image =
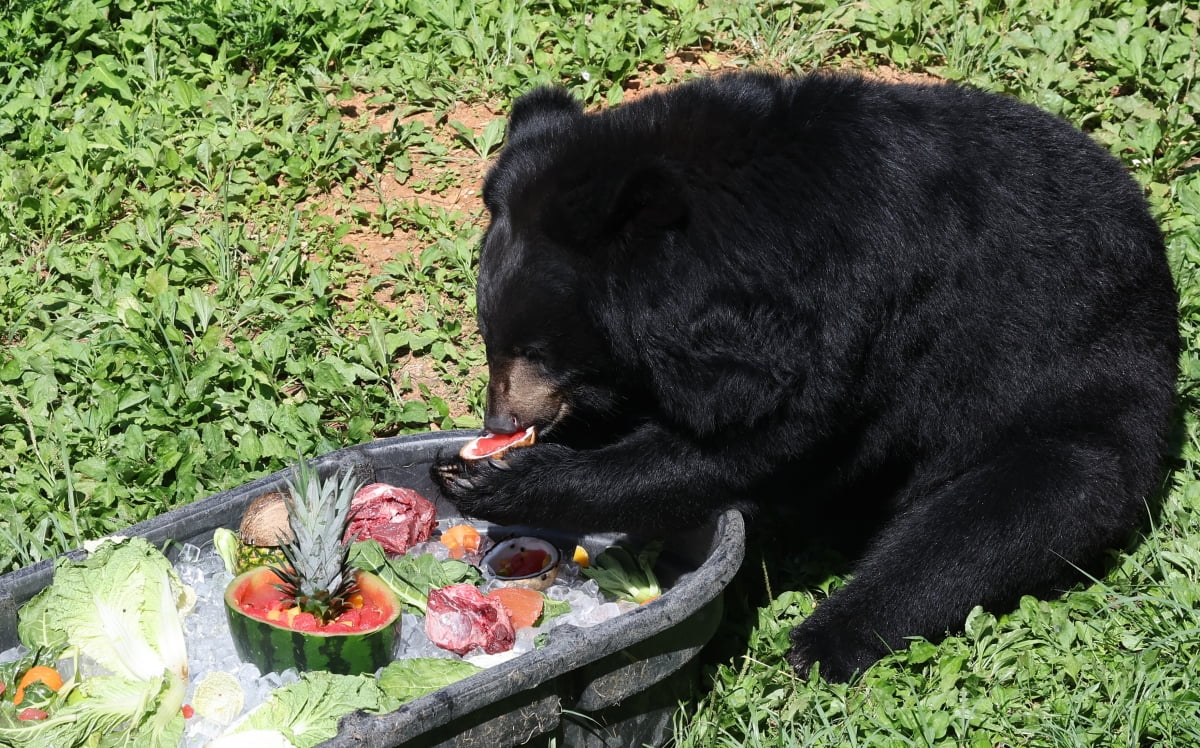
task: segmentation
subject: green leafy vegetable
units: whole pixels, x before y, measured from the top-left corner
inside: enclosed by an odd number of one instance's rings
[[[262,735],[281,736],[297,748],[309,748],[336,736],[340,718],[357,710],[373,713],[389,712],[397,708],[399,703],[381,689],[371,674],[351,676],[334,674],[323,671],[311,671],[303,674],[298,682],[275,689],[264,703],[253,710],[216,741],[210,744],[210,748],[245,744],[245,738],[238,735],[263,730]]]
[[[221,559],[227,572],[234,573],[237,567],[237,558],[241,545],[237,533],[227,528],[217,528],[214,532],[213,539],[214,547],[217,554]]]
[[[585,576],[596,581],[605,595],[642,604],[660,596],[662,592],[653,568],[662,548],[661,542],[654,542],[646,545],[636,557],[623,546],[611,546],[597,556],[592,565],[581,569]]]
[[[469,662],[454,659],[432,658],[410,658],[395,661],[383,668],[379,675],[379,687],[389,696],[396,699],[402,704],[456,682],[483,669]]]
[[[176,748],[182,736],[185,723],[180,710],[186,693],[187,659],[179,608],[185,599],[183,586],[169,561],[151,544],[140,538],[104,541],[82,561],[59,560],[52,583],[21,609],[17,632],[23,644],[31,649],[60,647],[103,668],[108,674],[91,677],[76,685],[72,694],[43,721],[29,722],[17,720],[11,710],[0,710],[0,745],[43,746],[50,748],[129,745]]]
[[[551,598],[543,594],[544,598],[542,612],[534,626],[539,626],[557,617],[570,612],[571,608],[570,602],[566,600],[559,600]]]
[[[350,560],[360,568],[375,573],[395,591],[406,609],[423,615],[426,610],[428,594],[430,590],[461,583],[478,584],[482,578],[480,572],[468,563],[453,559],[439,560],[431,554],[408,555],[392,559],[387,557],[379,543],[373,540],[357,542],[352,546]]]

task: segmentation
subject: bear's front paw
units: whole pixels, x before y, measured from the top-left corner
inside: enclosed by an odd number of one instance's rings
[[[857,631],[828,625],[820,625],[810,621],[792,629],[789,636],[792,646],[785,658],[800,677],[808,677],[813,666],[819,663],[818,672],[823,679],[829,682],[845,682],[864,671],[887,650],[877,640],[878,648],[865,646]]]
[[[497,521],[502,521],[505,508],[511,503],[507,498],[510,467],[506,461],[500,459],[464,460],[457,455],[437,457],[430,469],[431,478],[445,496],[463,515]]]

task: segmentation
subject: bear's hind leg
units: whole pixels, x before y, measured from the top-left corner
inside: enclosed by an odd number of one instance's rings
[[[958,475],[910,492],[893,518],[876,537],[856,567],[850,583],[819,605],[811,616],[792,631],[789,661],[802,676],[818,661],[823,678],[843,682],[890,651],[906,646],[906,637],[919,636],[935,641],[960,628],[969,612],[976,604],[997,612],[1011,609],[1022,594],[1055,595],[1082,579],[1080,569],[1094,571],[1108,548],[1121,544],[1143,515],[1145,480],[1126,473],[1130,451],[1088,439],[1067,440],[1060,438],[1011,445]]]

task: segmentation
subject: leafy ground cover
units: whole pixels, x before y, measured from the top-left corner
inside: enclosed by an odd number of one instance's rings
[[[677,745],[1200,745],[1200,630],[1194,613],[1200,593],[1200,427],[1196,418],[1200,357],[1200,208],[1198,16],[1194,3],[1099,0],[801,2],[493,0],[13,0],[0,20],[0,561],[6,571],[283,466],[294,458],[395,433],[478,425],[484,371],[472,320],[475,250],[483,220],[477,182],[503,137],[502,115],[512,97],[540,82],[562,83],[594,106],[607,106],[689,75],[751,65],[790,71],[846,65],[890,77],[915,76],[960,81],[1035,102],[1083,127],[1124,161],[1143,185],[1163,226],[1180,292],[1184,339],[1179,426],[1168,475],[1144,530],[1104,579],[1054,602],[1028,601],[1009,615],[972,614],[964,635],[899,652],[847,687],[799,681],[780,663],[788,628],[841,581],[802,553],[772,559],[761,574],[775,594],[731,602],[727,652],[715,655],[706,689],[679,711]]]

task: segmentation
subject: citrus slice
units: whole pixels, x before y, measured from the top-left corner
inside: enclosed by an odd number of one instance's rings
[[[544,598],[541,592],[531,589],[520,587],[501,587],[493,590],[486,595],[491,598],[498,599],[508,613],[514,629],[518,629],[533,626],[542,615],[544,604]]]
[[[196,686],[191,703],[196,713],[219,724],[228,725],[241,713],[244,703],[244,692],[236,677],[231,673],[224,671],[213,671],[202,679]]]
[[[477,460],[492,457],[501,457],[508,449],[533,445],[536,440],[536,434],[535,427],[531,426],[523,431],[506,434],[494,434],[487,432],[469,442],[460,449],[460,457],[465,460]]]

